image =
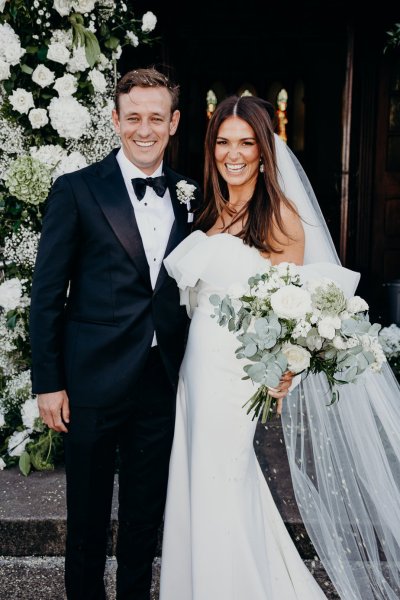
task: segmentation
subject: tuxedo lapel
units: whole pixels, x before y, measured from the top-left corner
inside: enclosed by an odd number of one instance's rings
[[[177,195],[176,185],[181,178],[179,175],[167,167],[165,167],[164,172],[167,178],[167,183],[173,208],[175,219],[170,234],[164,256],[165,257],[189,234],[188,218],[188,213],[186,205],[179,202]],[[156,291],[161,287],[167,276],[167,271],[162,263],[156,283],[155,290]]]
[[[101,162],[95,175],[91,177],[91,188],[94,192],[95,198],[119,241],[126,251],[147,284],[151,289],[150,273],[141,237],[133,209],[122,174],[116,159],[116,149]]]

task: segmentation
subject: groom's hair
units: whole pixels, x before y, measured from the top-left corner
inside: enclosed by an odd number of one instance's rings
[[[172,82],[163,74],[153,67],[132,70],[128,72],[121,78],[117,84],[115,92],[115,107],[118,113],[119,111],[119,96],[123,94],[128,94],[133,87],[163,87],[167,89],[171,97],[171,114],[178,108],[179,100],[179,85]]]

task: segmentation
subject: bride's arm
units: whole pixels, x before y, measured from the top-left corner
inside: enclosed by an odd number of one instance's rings
[[[271,245],[279,252],[272,252],[269,257],[273,266],[282,262],[291,262],[299,265],[303,265],[305,242],[305,238],[304,231],[299,214],[282,203],[280,211],[281,218],[286,232],[282,232],[276,224],[272,224],[272,230],[273,238],[270,239]]]

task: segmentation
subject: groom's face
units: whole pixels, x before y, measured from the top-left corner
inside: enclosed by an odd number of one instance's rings
[[[147,175],[152,175],[162,161],[169,137],[175,133],[179,122],[180,113],[176,110],[171,114],[171,97],[167,89],[162,87],[133,87],[128,94],[119,95],[118,110],[113,110],[113,121],[116,131],[120,137],[124,153],[127,158]]]

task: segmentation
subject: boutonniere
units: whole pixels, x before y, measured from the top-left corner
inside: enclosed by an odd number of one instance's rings
[[[196,186],[188,183],[186,180],[180,180],[176,185],[177,197],[180,203],[186,204],[187,210],[190,211],[191,207],[190,201],[195,199],[194,193],[196,189]]]

